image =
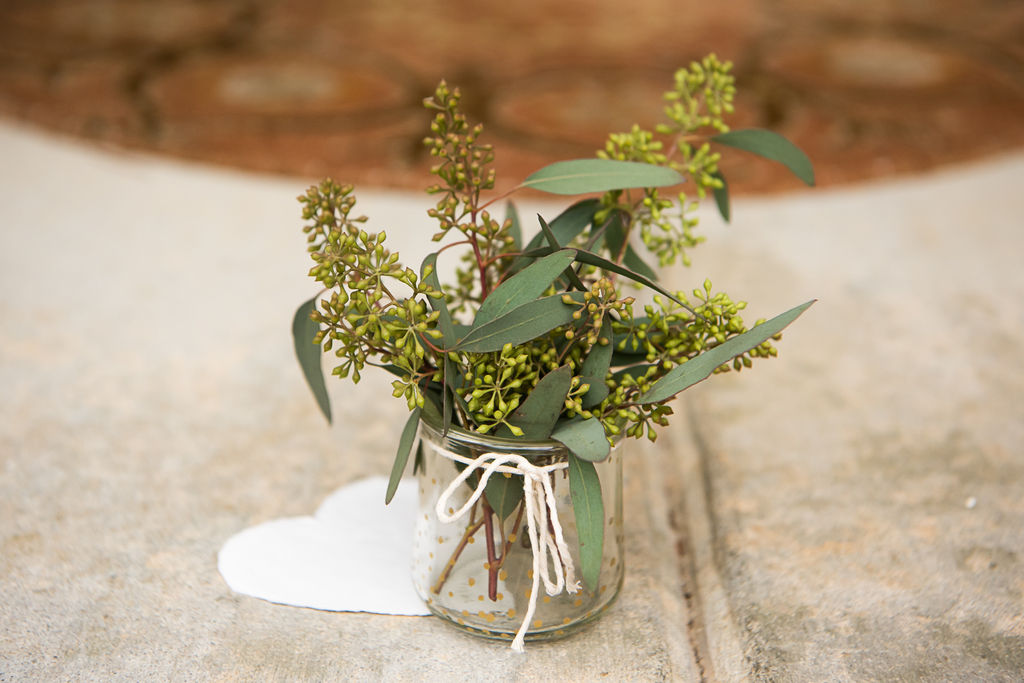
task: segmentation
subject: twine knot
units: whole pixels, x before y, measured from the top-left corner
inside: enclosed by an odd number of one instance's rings
[[[527,611],[511,646],[516,652],[524,652],[524,638],[536,608],[539,584],[543,580],[548,595],[558,595],[564,589],[572,595],[580,590],[580,584],[575,579],[574,566],[556,510],[556,502],[550,476],[552,472],[567,468],[567,462],[538,466],[518,454],[486,452],[473,460],[442,449],[438,449],[444,456],[468,465],[448,486],[438,499],[435,510],[437,516],[443,523],[452,523],[465,516],[483,494],[489,477],[496,472],[524,476],[524,504],[533,560],[533,582]],[[461,484],[479,469],[481,473],[476,488],[464,505],[450,514],[446,512],[448,501]],[[549,554],[554,564],[554,580],[549,573]]]

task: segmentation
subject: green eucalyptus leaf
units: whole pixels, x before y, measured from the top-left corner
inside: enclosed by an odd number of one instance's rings
[[[623,265],[635,272],[646,277],[652,281],[657,280],[658,273],[641,258],[631,245],[627,245],[623,261]]]
[[[610,391],[604,381],[610,368],[613,351],[611,323],[610,317],[606,315],[602,321],[599,337],[609,341],[602,346],[599,341],[590,350],[582,365],[581,372],[584,381],[591,386],[582,399],[582,406],[588,409],[598,404],[605,399]]]
[[[730,201],[727,181],[720,172],[714,172],[713,176],[722,182],[722,188],[713,188],[713,195],[718,209],[722,217],[726,223],[730,222],[731,214]]]
[[[435,384],[423,392],[424,398],[424,404],[421,409],[421,418],[432,425],[438,425],[443,423],[443,403],[442,392],[437,389]]]
[[[538,214],[538,219],[543,233],[549,244],[554,249],[559,249],[561,248],[557,238],[545,220]],[[584,291],[587,289],[580,279],[575,271],[570,267],[566,267],[564,270],[565,279],[571,286],[580,291]]]
[[[522,403],[509,415],[508,422],[523,429],[523,438],[533,440],[542,440],[549,437],[563,408],[566,397],[571,387],[572,371],[568,365],[564,365],[544,375]]]
[[[599,207],[600,203],[598,199],[586,199],[575,203],[560,214],[549,224],[558,244],[568,244],[592,222],[594,214]],[[509,269],[510,273],[518,272],[533,260],[532,252],[548,243],[542,230],[537,233],[523,249],[523,255],[514,260]]]
[[[503,520],[509,516],[518,506],[524,495],[523,488],[524,479],[520,476],[512,475],[507,476],[500,472],[496,472],[489,477],[485,486],[485,495],[488,503],[496,514]]]
[[[578,308],[563,303],[562,296],[570,296],[577,304],[583,301],[582,293],[574,292],[567,295],[562,294],[546,297],[528,302],[482,325],[473,327],[451,350],[483,353],[500,350],[506,343],[517,345],[535,338],[572,321],[572,314]]]
[[[813,186],[815,182],[812,164],[806,154],[783,136],[772,131],[757,129],[742,129],[714,135],[710,138],[712,142],[747,151],[782,164],[807,185]]]
[[[503,282],[489,294],[480,307],[474,320],[473,326],[478,327],[530,301],[537,299],[566,268],[574,259],[575,254],[570,250],[560,250],[538,260]]]
[[[319,331],[319,325],[310,317],[316,306],[317,297],[313,297],[298,308],[293,319],[292,329],[294,346],[297,358],[305,379],[328,423],[332,422],[330,403],[322,370],[322,356],[321,347],[313,342]]]
[[[560,442],[568,448],[573,455],[586,461],[597,462],[604,460],[610,454],[610,445],[601,420],[593,418],[567,420],[559,422],[551,433],[550,438]]]
[[[638,401],[643,404],[656,403],[669,399],[685,389],[707,378],[715,369],[733,358],[754,348],[780,332],[816,301],[811,300],[761,324],[742,334],[729,339],[725,342],[675,367],[653,384],[648,391],[639,397]]]
[[[427,297],[431,310],[439,312],[438,327],[442,334],[442,343],[446,349],[455,343],[456,335],[451,316],[445,298],[441,297]],[[421,266],[421,279],[433,289],[440,291],[441,287],[438,279],[436,262],[438,254],[435,252],[427,255]],[[429,276],[423,277],[424,272],[428,266],[432,269]]]
[[[627,244],[623,251],[623,243],[626,237],[621,212],[615,211],[608,220],[604,234],[605,242],[612,259],[616,260],[619,254],[623,254],[622,263],[628,268],[652,280],[657,280],[657,272],[645,262],[631,245]]]
[[[385,504],[389,504],[393,498],[405,469],[415,438],[420,418],[421,410],[417,407],[411,413],[402,431],[393,467],[391,472],[386,494]]]
[[[620,189],[670,186],[682,183],[684,179],[679,173],[666,167],[636,162],[591,158],[556,162],[541,169],[528,177],[520,186],[560,195],[576,195]]]
[[[585,584],[591,590],[597,590],[603,551],[604,521],[604,512],[600,482],[594,464],[570,454],[568,458],[570,493],[573,505],[580,550],[581,573]]]
[[[521,225],[516,207],[512,202],[507,202],[505,221],[512,221],[508,232],[513,239],[513,244],[516,251],[521,251],[522,239]]]
[[[456,364],[446,352],[443,362],[444,378],[444,383],[442,395],[442,415],[443,419],[442,434],[446,435],[450,428],[454,409],[449,399],[450,398],[456,401],[461,400],[456,385],[456,379],[461,385],[461,379],[458,375]]]

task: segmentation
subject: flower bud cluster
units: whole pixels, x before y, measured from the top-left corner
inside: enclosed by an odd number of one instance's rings
[[[465,359],[469,367],[464,376],[468,394],[467,406],[477,427],[477,432],[486,433],[503,424],[516,436],[524,434],[520,428],[508,422],[509,415],[519,406],[522,399],[536,386],[540,373],[531,361],[530,353],[521,347],[515,347],[506,343],[500,351],[484,354],[467,354]]]
[[[341,187],[329,179],[309,188],[301,198],[304,219],[312,222],[305,227],[314,264],[309,274],[327,288],[311,318],[322,327],[315,339],[327,351],[333,351],[340,362],[333,370],[333,374],[358,381],[367,362],[374,357],[378,363],[391,365],[402,373],[395,387],[396,395],[404,395],[412,406],[423,404],[417,383],[424,360],[424,345],[442,335],[436,328],[438,313],[429,311],[424,297],[442,295],[419,279],[415,272],[401,264],[398,255],[385,248],[386,233],[369,233],[359,227],[366,219],[351,219],[349,215],[355,203],[351,187]],[[410,296],[399,297],[392,290],[399,286],[412,292]]]

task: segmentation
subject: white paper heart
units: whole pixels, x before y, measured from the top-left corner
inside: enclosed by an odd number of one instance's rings
[[[218,569],[229,586],[236,592],[277,603],[333,611],[349,611],[412,616],[429,614],[414,588],[411,580],[412,542],[418,503],[417,487],[414,481],[405,481],[390,504],[385,507],[382,498],[387,485],[386,477],[374,477],[349,484],[332,493],[321,505],[315,515],[274,520],[247,529],[230,538],[218,553]]]

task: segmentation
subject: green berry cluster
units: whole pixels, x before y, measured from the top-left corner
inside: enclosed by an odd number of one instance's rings
[[[328,178],[299,197],[305,219],[311,222],[304,227],[314,265],[309,274],[324,285],[326,293],[311,317],[322,327],[315,340],[326,351],[333,351],[340,361],[332,373],[358,382],[365,365],[373,359],[379,364],[391,364],[402,371],[395,385],[396,396],[405,396],[411,406],[423,404],[417,381],[422,377],[426,346],[442,335],[436,328],[438,313],[429,311],[424,297],[443,295],[418,278],[414,271],[401,265],[399,255],[385,248],[386,233],[369,233],[359,227],[365,218],[351,218],[350,213],[355,204],[351,186],[341,186]],[[398,296],[394,290],[404,286],[407,295]]]
[[[630,132],[610,134],[604,149],[597,152],[600,158],[641,162],[673,168],[693,180],[698,198],[704,198],[708,191],[722,188],[722,181],[718,172],[719,153],[712,151],[702,131],[726,132],[729,128],[722,117],[732,112],[735,89],[730,62],[721,62],[712,54],[675,73],[675,88],[665,93],[667,122],[656,126],[657,133],[671,137],[667,153],[666,142],[656,137],[655,133],[634,125]],[[638,224],[641,241],[656,256],[662,267],[678,262],[690,265],[688,251],[703,241],[693,231],[698,222],[695,213],[697,204],[682,193],[673,199],[662,198],[657,188],[647,188],[639,202],[633,205],[628,194],[617,190],[602,196],[602,210],[608,215],[614,211],[624,212],[627,221]]]

